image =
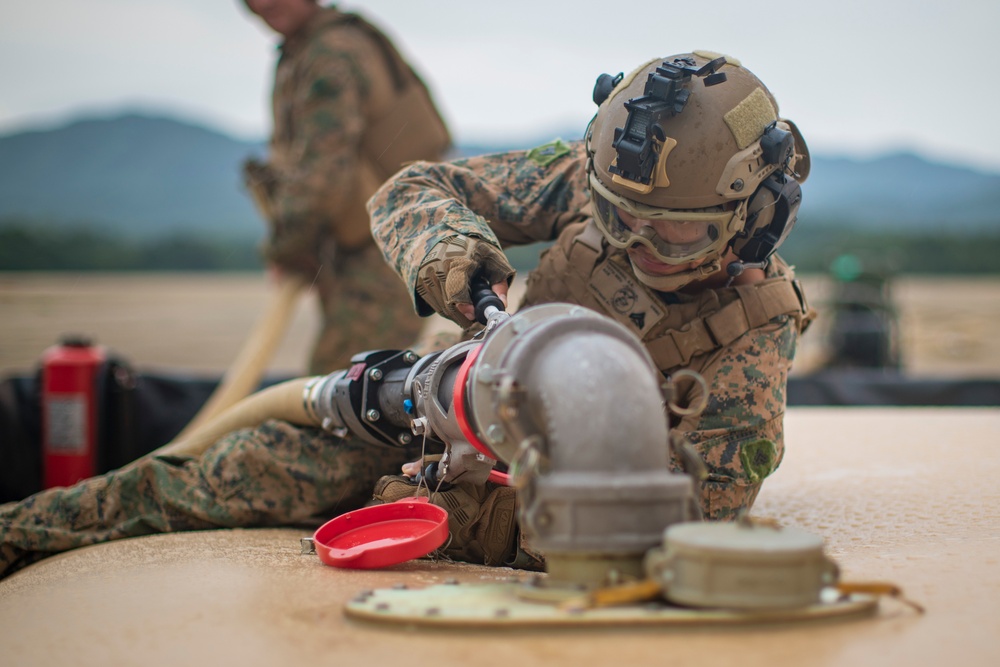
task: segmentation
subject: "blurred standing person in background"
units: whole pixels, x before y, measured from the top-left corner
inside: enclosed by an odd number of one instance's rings
[[[351,354],[370,349],[412,346],[421,329],[421,322],[412,310],[406,290],[373,243],[365,203],[378,186],[408,161],[441,159],[450,145],[449,133],[423,82],[382,32],[358,15],[319,5],[315,0],[244,0],[248,9],[282,37],[272,93],[273,127],[267,162],[248,160],[244,166],[244,179],[270,229],[262,252],[269,266],[280,274],[297,275],[316,288],[322,310],[322,329],[310,357],[309,374],[323,374],[349,365]]]

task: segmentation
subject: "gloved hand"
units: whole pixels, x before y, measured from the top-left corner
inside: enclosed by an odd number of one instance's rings
[[[410,497],[429,497],[430,502],[447,510],[450,538],[442,550],[445,555],[460,561],[496,566],[511,565],[528,569],[542,569],[543,561],[526,558],[519,550],[514,489],[489,482],[484,486],[461,483],[449,486],[447,490],[428,493],[428,487],[402,475],[381,477],[376,484],[372,504],[387,503]]]
[[[460,308],[458,304],[471,304],[470,284],[474,276],[482,276],[491,286],[500,283],[509,285],[516,272],[502,251],[486,241],[470,237],[453,236],[435,245],[419,267],[416,288],[417,294],[435,311],[467,329],[474,323],[469,315],[472,311],[468,308]]]

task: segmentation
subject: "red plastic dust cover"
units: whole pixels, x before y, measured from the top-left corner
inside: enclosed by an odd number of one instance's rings
[[[445,543],[448,537],[447,510],[427,502],[427,498],[407,498],[395,502],[369,507],[343,514],[323,524],[314,534],[314,546],[322,562],[333,567],[357,569],[374,569],[394,565],[427,555]]]

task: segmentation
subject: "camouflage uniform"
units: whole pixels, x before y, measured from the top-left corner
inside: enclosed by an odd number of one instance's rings
[[[531,151],[461,159],[449,164],[416,164],[401,172],[369,202],[373,232],[386,257],[404,279],[420,313],[430,309],[417,293],[424,261],[441,242],[457,237],[474,237],[498,247],[542,241],[554,241],[528,279],[522,307],[556,301],[581,304],[618,320],[641,338],[665,377],[683,367],[699,372],[711,387],[708,408],[699,416],[686,418],[677,426],[701,453],[709,468],[709,479],[702,486],[701,500],[705,516],[723,520],[752,505],[764,478],[776,469],[782,458],[786,382],[798,337],[811,315],[789,267],[777,257],[767,269],[766,279],[757,285],[704,290],[697,293],[662,293],[649,288],[634,278],[626,253],[609,246],[591,218],[584,145],[556,141]],[[681,395],[679,403],[690,402],[693,396]]]
[[[725,519],[753,503],[763,479],[777,467],[782,457],[786,377],[808,308],[797,300],[789,312],[765,319],[745,304],[741,292],[768,302],[771,288],[791,289],[791,269],[775,260],[761,289],[727,288],[692,294],[658,294],[632,279],[625,256],[608,248],[589,216],[583,147],[557,142],[533,151],[460,160],[450,164],[417,164],[403,172],[372,201],[375,236],[413,294],[422,261],[441,240],[459,234],[475,236],[497,245],[556,239],[529,278],[524,306],[556,300],[579,303],[617,319],[641,337],[665,375],[686,367],[702,373],[712,389],[707,411],[677,425],[700,450],[709,465],[710,479],[702,485],[702,509],[710,518]],[[314,521],[362,506],[375,492],[388,500],[382,476],[398,472],[401,464],[419,458],[419,448],[382,448],[271,420],[260,427],[229,434],[199,459],[149,458],[70,488],[46,490],[21,502],[0,507],[0,576],[51,554],[103,541],[158,532],[240,526],[265,526]],[[449,522],[453,536],[472,535],[482,544],[489,541],[477,535],[493,520],[497,530],[509,529],[490,508],[507,504],[511,498],[481,493],[470,499],[450,498],[441,501],[482,506],[466,513],[470,520]],[[712,318],[735,307],[747,316],[748,328],[726,330],[724,318]],[[459,558],[488,560],[476,545],[460,544],[449,554]],[[538,567],[537,558],[521,559],[523,551],[513,555],[518,566]],[[696,335],[708,326],[725,344]],[[426,313],[427,305],[415,297],[417,307]]]
[[[219,441],[200,457],[147,457],[107,474],[83,481],[71,487],[48,489],[19,502],[0,506],[0,577],[53,554],[106,541],[155,533],[234,527],[293,525],[297,524],[314,526],[335,515],[361,507],[371,498],[374,485],[381,475],[399,470],[401,464],[419,457],[419,448],[376,447],[351,438],[337,439],[311,428],[298,428],[274,419],[256,428],[234,432]]]
[[[419,334],[420,322],[408,306],[404,288],[384,264],[372,242],[364,202],[384,180],[401,166],[401,160],[440,159],[450,140],[422,83],[381,33],[355,15],[323,7],[305,28],[282,44],[272,97],[274,126],[267,165],[250,160],[245,167],[245,179],[272,231],[264,249],[265,258],[285,271],[300,274],[316,287],[323,313],[322,329],[310,362],[310,373],[326,373],[347,366],[351,355],[359,350],[405,347]]]

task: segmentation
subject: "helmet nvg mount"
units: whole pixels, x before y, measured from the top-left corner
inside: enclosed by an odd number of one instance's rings
[[[721,270],[722,260],[731,249],[737,259],[726,266],[730,276],[738,276],[746,267],[763,267],[794,225],[801,196],[799,185],[809,173],[809,153],[795,124],[779,117],[777,101],[758,79],[733,58],[703,51],[655,59],[627,75],[600,75],[593,93],[599,108],[586,133],[590,188],[596,222],[611,244],[619,248],[642,245],[658,263],[687,268],[655,276],[632,263],[638,279],[657,290],[674,290]]]

